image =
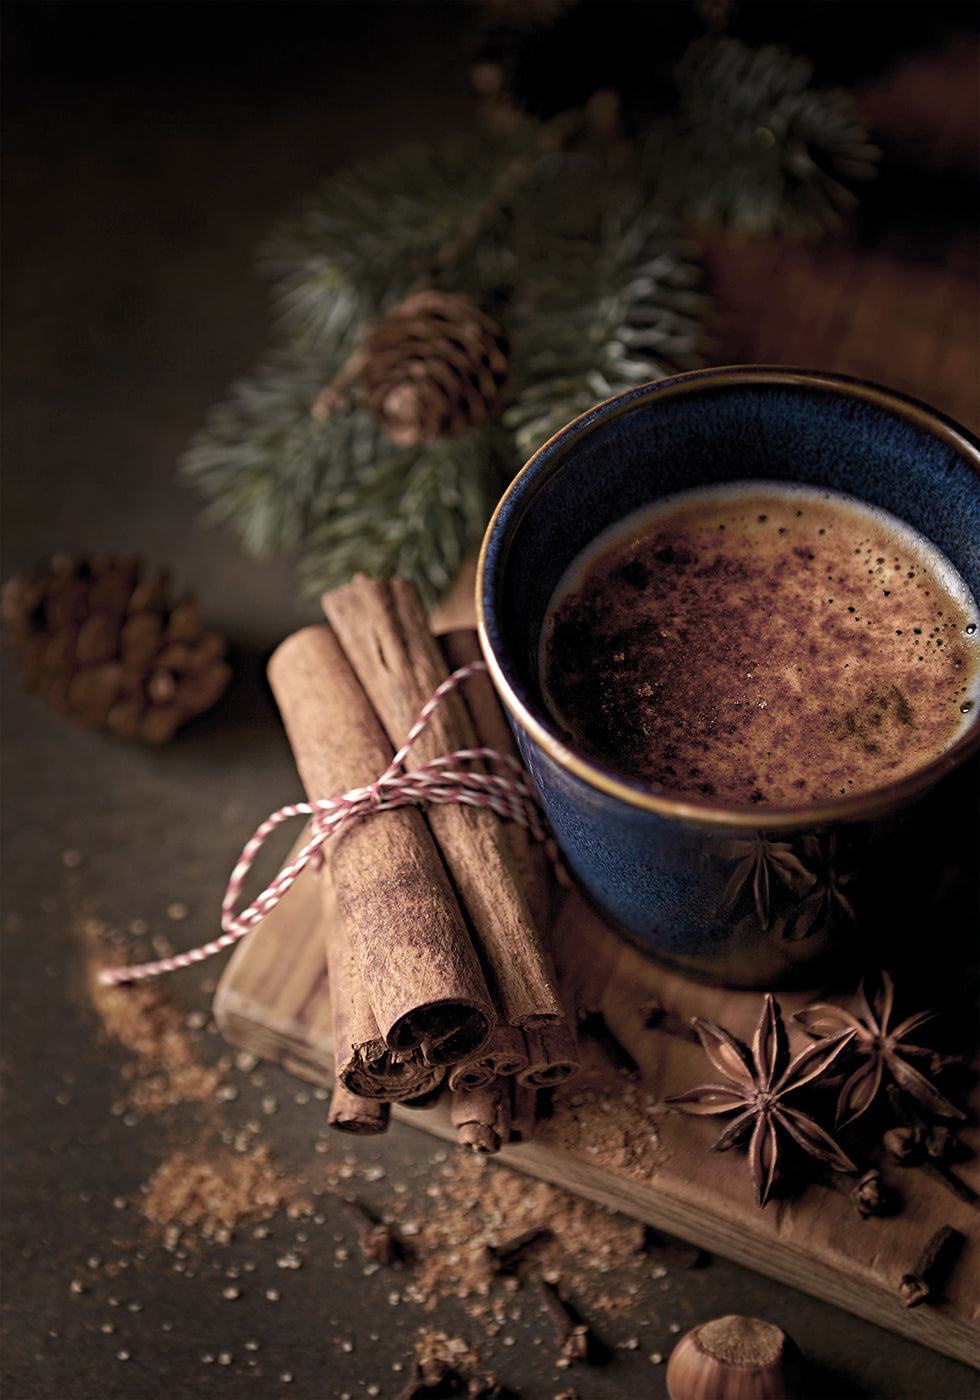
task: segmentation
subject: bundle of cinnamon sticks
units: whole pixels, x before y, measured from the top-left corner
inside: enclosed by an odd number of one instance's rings
[[[391,1104],[430,1103],[440,1092],[451,1095],[451,1116],[461,1144],[486,1153],[516,1136],[537,1090],[564,1081],[579,1069],[573,1023],[565,1011],[547,942],[550,880],[547,856],[524,827],[478,805],[429,803],[403,806],[357,817],[327,839],[321,875],[337,1074],[329,1122],[344,1130],[368,1134],[386,1128]],[[302,629],[283,642],[270,659],[268,676],[310,802],[370,786],[385,772],[426,702],[452,671],[480,657],[475,632],[458,632],[436,639],[412,584],[360,576],[322,598],[325,622]],[[403,761],[406,772],[459,750],[483,747],[513,753],[513,738],[486,673],[478,672],[442,698]]]

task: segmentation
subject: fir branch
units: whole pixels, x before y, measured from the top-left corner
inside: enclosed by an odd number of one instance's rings
[[[229,401],[215,408],[181,460],[182,474],[209,499],[207,518],[237,531],[247,552],[262,559],[279,554],[295,554],[301,591],[311,598],[346,581],[359,570],[381,577],[402,576],[412,580],[429,606],[450,587],[465,558],[477,549],[491,511],[513,468],[512,451],[496,424],[422,449],[401,449],[381,434],[373,417],[360,407],[318,421],[309,410],[324,373],[321,361],[286,357],[237,384]]]
[[[506,139],[481,133],[462,133],[436,146],[405,145],[378,159],[335,174],[297,210],[285,217],[259,250],[260,264],[273,281],[282,332],[296,348],[311,353],[349,343],[359,324],[380,314],[435,271],[444,290],[464,290],[478,301],[493,296],[501,283],[509,280],[505,238],[495,236],[487,205],[515,162],[527,160],[533,132],[525,128]],[[446,265],[440,255],[477,216],[483,219],[482,237],[460,248],[460,256]],[[506,203],[497,208],[498,219],[506,221]]]
[[[813,235],[833,226],[856,198],[845,182],[871,178],[879,151],[872,145],[851,97],[842,90],[821,91],[811,87],[812,64],[769,45],[755,50],[732,38],[705,38],[689,46],[675,70],[677,100],[673,111],[656,123],[644,142],[644,168],[659,207],[697,225],[725,224],[753,234]]]
[[[510,469],[493,424],[454,439],[440,439],[425,449],[399,449],[379,438],[373,461],[362,469],[349,495],[320,500],[317,522],[307,536],[298,571],[303,592],[312,598],[343,583],[359,570],[380,578],[399,576],[414,581],[425,606],[432,606],[449,589],[467,556],[475,552]]]
[[[373,421],[364,415],[341,415],[324,422],[312,417],[309,406],[331,367],[305,357],[283,356],[235,385],[228,401],[215,407],[181,459],[180,473],[210,501],[206,518],[237,530],[248,553],[261,559],[300,550],[329,502],[336,511],[356,502],[363,484],[358,475],[370,467],[380,435]]]
[[[558,234],[545,242],[526,279],[528,295],[513,306],[509,325],[515,349],[513,364],[516,391],[503,423],[513,432],[518,456],[523,461],[565,423],[601,400],[634,386],[700,365],[703,342],[701,322],[706,300],[698,288],[701,274],[688,246],[677,240],[671,223],[650,209],[637,209],[632,198],[601,214],[596,237],[565,238]]]

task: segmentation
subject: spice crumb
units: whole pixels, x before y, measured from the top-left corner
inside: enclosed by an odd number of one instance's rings
[[[275,1169],[269,1149],[262,1143],[245,1156],[224,1152],[209,1160],[180,1149],[161,1164],[147,1185],[141,1204],[142,1211],[147,1220],[169,1232],[167,1238],[173,1242],[177,1236],[174,1227],[219,1242],[229,1242],[234,1229],[245,1223],[269,1218],[290,1201],[294,1201],[300,1189],[298,1183]]]

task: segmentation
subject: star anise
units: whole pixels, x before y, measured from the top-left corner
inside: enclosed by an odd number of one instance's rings
[[[893,1081],[922,1105],[940,1117],[962,1119],[966,1116],[944,1097],[911,1061],[915,1059],[935,1062],[938,1057],[929,1049],[909,1042],[908,1036],[936,1015],[932,1010],[914,1013],[892,1029],[891,1023],[894,1007],[894,984],[889,974],[883,970],[861,982],[856,1014],[829,1003],[816,1003],[796,1013],[794,1019],[815,1039],[836,1038],[846,1030],[852,1033],[851,1050],[860,1057],[860,1063],[841,1088],[837,1109],[837,1124],[842,1127],[862,1116],[877,1098],[887,1071]]]
[[[692,1022],[707,1055],[726,1082],[719,1084],[706,1084],[668,1098],[667,1102],[691,1114],[702,1116],[737,1114],[711,1146],[716,1150],[725,1150],[750,1135],[749,1159],[758,1205],[765,1206],[778,1175],[781,1140],[784,1135],[808,1154],[842,1171],[853,1172],[858,1169],[829,1134],[812,1117],[786,1101],[793,1093],[821,1077],[855,1035],[851,1028],[813,1042],[791,1058],[787,1035],[779,1007],[772,994],[766,994],[763,1009],[750,1049],[721,1026],[698,1017]]]

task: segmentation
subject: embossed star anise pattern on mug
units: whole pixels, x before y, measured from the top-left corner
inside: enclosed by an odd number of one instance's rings
[[[833,832],[821,838],[811,835],[804,836],[796,848],[801,862],[813,878],[813,883],[795,911],[788,917],[780,935],[787,941],[800,941],[818,930],[838,933],[857,924],[857,915],[846,891],[858,872],[853,860],[849,858],[837,833]]]
[[[721,913],[731,913],[746,890],[751,890],[755,910],[761,927],[768,931],[772,918],[774,883],[780,884],[796,896],[806,893],[816,878],[805,866],[789,842],[771,840],[764,832],[758,832],[751,839],[730,841],[723,849],[722,854],[734,862],[734,868],[725,890]]]
[[[724,917],[731,914],[748,893],[761,930],[771,932],[786,941],[801,941],[817,931],[835,930],[855,925],[856,915],[845,889],[855,877],[835,832],[822,839],[809,835],[796,842],[773,840],[763,831],[746,840],[732,840],[721,849],[724,859],[734,862],[719,911]]]
[[[811,1116],[789,1101],[791,1095],[822,1078],[856,1034],[851,1027],[814,1041],[791,1058],[788,1037],[777,1001],[767,993],[751,1049],[722,1027],[699,1017],[692,1022],[705,1051],[724,1082],[701,1085],[666,1099],[669,1104],[696,1116],[736,1115],[711,1146],[720,1152],[749,1138],[748,1158],[759,1207],[769,1200],[781,1169],[780,1154],[787,1141],[808,1155],[844,1173],[858,1169],[830,1134]]]

